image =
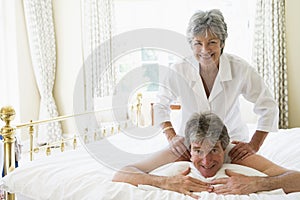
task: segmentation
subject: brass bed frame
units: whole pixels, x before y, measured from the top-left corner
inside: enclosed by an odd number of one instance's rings
[[[109,110],[113,108],[99,110],[97,111],[86,112],[78,114],[66,115],[44,120],[32,121],[24,123],[17,125],[12,125],[12,121],[14,120],[16,113],[13,107],[7,106],[0,109],[0,118],[5,124],[1,129],[0,133],[3,137],[4,149],[4,176],[12,172],[15,168],[15,137],[16,129],[26,128],[27,127],[29,131],[29,151],[30,161],[34,160],[33,159],[33,154],[39,152],[40,149],[46,149],[46,155],[51,155],[51,148],[55,147],[59,147],[62,152],[65,150],[65,144],[68,140],[72,140],[74,150],[77,145],[76,133],[73,138],[64,138],[59,141],[57,141],[41,146],[34,147],[34,126],[46,123],[60,121],[83,115],[86,115]],[[128,117],[127,120],[122,122],[118,122],[117,127],[118,131],[114,130],[114,126],[108,128],[111,130],[105,128],[100,136],[96,131],[94,134],[94,140],[98,140],[99,138],[103,138],[113,134],[120,131],[121,128],[126,128],[127,124],[130,120]],[[136,116],[138,120],[141,113],[142,102],[141,104],[142,95],[138,93],[137,98],[137,104],[131,107],[131,109],[136,109]],[[5,200],[15,200],[15,194],[13,193],[5,192]],[[153,126],[154,124],[154,114],[153,103],[151,103],[151,120]],[[180,105],[170,105],[170,110],[180,110]],[[87,143],[87,135],[83,135],[83,142]],[[136,126],[140,125],[137,122]]]
[[[27,127],[29,130],[29,153],[30,161],[34,160],[33,159],[33,154],[38,152],[42,149],[46,149],[46,155],[51,155],[51,148],[55,147],[59,147],[62,152],[65,150],[65,143],[70,140],[72,140],[74,150],[77,145],[76,133],[72,138],[63,138],[59,141],[52,142],[41,146],[34,147],[34,126],[46,123],[59,121],[63,121],[77,116],[92,114],[98,112],[106,111],[112,109],[105,109],[96,111],[86,112],[78,114],[68,115],[61,116],[50,119],[34,121],[31,120],[30,122],[17,125],[12,125],[12,121],[14,120],[16,113],[13,107],[7,106],[0,109],[0,118],[5,124],[1,129],[0,133],[3,137],[4,149],[4,176],[12,172],[15,168],[15,137],[16,129],[19,129]],[[119,132],[123,125],[125,129],[129,120],[128,118],[127,121],[118,122],[117,127],[118,131],[113,126],[109,127],[109,131],[106,127],[100,134],[94,131],[94,140],[97,140]],[[15,200],[15,193],[4,192],[5,198],[7,200]],[[85,133],[81,136],[83,136],[83,142],[86,143],[87,141],[87,134]],[[140,110],[140,105],[136,107]]]

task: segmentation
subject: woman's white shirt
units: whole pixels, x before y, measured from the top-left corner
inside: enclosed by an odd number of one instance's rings
[[[181,125],[177,127],[176,133],[183,136],[186,122],[194,112],[205,112],[209,111],[218,115],[224,122],[228,129],[231,140],[249,141],[249,133],[245,122],[242,121],[239,102],[239,96],[243,95],[246,100],[254,103],[254,112],[259,116],[257,126],[257,130],[266,131],[277,131],[278,127],[278,109],[277,104],[262,79],[252,67],[244,60],[236,56],[223,53],[220,58],[219,70],[212,88],[209,98],[207,98],[203,84],[199,74],[199,63],[193,58],[187,59],[172,66],[162,82],[158,95],[158,102],[154,105],[155,119],[155,123],[159,124],[166,121],[170,121],[170,104],[175,101],[179,101],[181,105]]]

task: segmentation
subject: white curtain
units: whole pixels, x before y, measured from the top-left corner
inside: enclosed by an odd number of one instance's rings
[[[92,105],[91,98],[96,97],[100,97],[107,96],[112,94],[113,87],[116,81],[115,74],[115,70],[112,66],[112,44],[113,10],[113,0],[82,0],[82,7],[83,47],[83,54],[85,62],[84,67],[85,82],[86,86],[85,88],[86,98],[86,110],[92,109]]]
[[[0,3],[0,89],[1,93],[0,98],[0,107],[4,106],[9,105],[13,106],[17,114],[16,117],[18,118],[13,121],[15,122],[19,120],[20,113],[19,106],[19,98],[18,75],[17,56],[16,33],[16,6],[15,1],[5,0],[1,0]]]
[[[16,28],[16,6],[15,1],[6,0],[2,0],[0,3],[0,93],[0,109],[4,106],[10,105],[15,109],[16,115],[13,123],[19,122],[20,116],[19,102],[18,71],[17,61]],[[4,155],[3,142],[4,141],[0,140],[0,168],[2,172],[3,167]],[[16,134],[17,138],[16,142],[19,142],[20,136],[18,131]],[[4,124],[1,120],[1,128]],[[16,157],[16,161],[18,161],[20,157]],[[15,148],[15,152],[17,152],[18,148]],[[16,147],[20,147],[17,144]],[[16,153],[16,156],[20,155]]]
[[[41,97],[39,119],[47,119],[59,116],[53,95],[53,87],[55,79],[56,63],[56,55],[55,36],[53,20],[52,5],[52,0],[24,0],[24,5],[26,22],[29,40],[30,51],[37,85],[39,90],[40,96]],[[45,125],[40,125],[38,131],[38,142],[49,142],[54,141],[60,138],[62,133],[61,124],[58,122],[52,122]]]
[[[288,85],[287,74],[286,51],[285,17],[285,0],[257,0],[256,10],[255,27],[254,26],[255,34],[254,43],[253,62],[257,69],[264,79],[274,96],[279,106],[280,115],[279,118],[279,128],[288,128]]]

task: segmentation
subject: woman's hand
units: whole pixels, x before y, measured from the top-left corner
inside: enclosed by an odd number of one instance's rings
[[[171,122],[167,121],[162,124],[164,134],[165,134],[167,139],[169,142],[170,148],[174,155],[178,157],[178,158],[182,157],[187,160],[190,160],[190,154],[187,148],[184,143],[185,139],[184,137],[177,135],[173,127]]]
[[[213,190],[213,186],[212,188],[211,184],[203,182],[197,179],[187,176],[190,172],[190,168],[185,169],[181,174],[174,176],[169,177],[164,181],[164,185],[162,185],[162,188],[169,190],[175,191],[192,197],[196,199],[200,198],[196,195],[192,193],[194,192],[200,192],[205,191],[212,192]]]
[[[176,135],[174,136],[173,137],[169,139],[170,148],[175,155],[179,157],[183,156],[185,158],[189,160],[190,158],[190,154],[187,148],[184,143],[185,138],[181,136]]]
[[[223,195],[232,194],[238,194],[240,195],[253,193],[258,191],[256,181],[257,181],[257,177],[251,177],[247,176],[237,173],[233,172],[230,170],[226,169],[225,172],[229,177],[227,178],[223,178],[217,179],[211,182],[211,184],[215,185],[216,184],[222,184],[221,186],[217,186],[215,187],[213,192],[217,193],[218,194],[225,194]]]
[[[233,141],[232,143],[237,145],[229,152],[229,156],[231,157],[232,162],[237,161],[241,159],[242,160],[255,153],[260,149],[260,147],[263,143],[268,134],[268,132],[257,130],[256,130],[250,142],[248,143],[237,141]]]
[[[233,162],[237,161],[241,159],[242,160],[253,154],[254,154],[258,151],[258,147],[257,147],[250,143],[247,143],[238,141],[234,141],[231,143],[236,145],[230,150],[229,155],[231,158],[232,162]]]

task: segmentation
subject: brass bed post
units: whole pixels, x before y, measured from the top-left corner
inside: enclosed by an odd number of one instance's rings
[[[149,104],[151,105],[151,111],[150,109],[151,117],[151,125],[154,126],[154,103]]]
[[[29,150],[30,154],[30,161],[33,161],[33,139],[34,129],[33,125],[30,125],[29,128],[30,144],[30,152]],[[32,123],[32,120],[30,120],[30,123]]]
[[[5,122],[5,127],[4,125],[1,129],[1,134],[3,138],[4,146],[4,175],[6,175],[11,172],[15,169],[15,148],[14,144],[15,140],[15,132],[16,128],[12,126],[11,126],[10,122],[15,118],[15,110],[10,106],[6,106],[1,109],[0,114],[1,120]],[[8,200],[14,200],[16,196],[12,193],[5,192],[5,199]]]
[[[137,110],[136,117],[137,115],[136,121],[137,125],[136,123],[137,127],[140,125],[139,121],[141,117],[141,113],[142,101],[141,103],[142,99],[142,95],[143,94],[139,93],[137,95],[137,103],[136,108],[137,106]]]

